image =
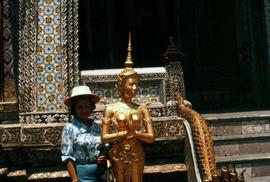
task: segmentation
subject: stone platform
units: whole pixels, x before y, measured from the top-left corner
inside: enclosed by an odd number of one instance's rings
[[[202,114],[209,124],[214,141],[215,152],[217,164],[219,168],[229,163],[234,164],[238,172],[240,172],[245,169],[245,175],[246,181],[260,181],[263,179],[267,181],[270,181],[270,111],[250,111],[246,112],[219,113],[207,114]]]

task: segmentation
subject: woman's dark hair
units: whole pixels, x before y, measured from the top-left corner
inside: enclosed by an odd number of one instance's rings
[[[77,117],[76,114],[76,109],[75,111],[76,105],[76,103],[79,101],[77,100],[72,103],[71,104],[69,108],[69,113],[75,117]],[[96,105],[94,103],[90,102],[90,106],[89,106],[91,110],[92,113],[93,111],[96,107]]]

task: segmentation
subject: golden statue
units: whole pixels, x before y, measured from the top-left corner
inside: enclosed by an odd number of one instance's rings
[[[120,94],[121,100],[115,103],[107,105],[104,112],[104,118],[102,122],[102,127],[101,138],[103,143],[112,143],[112,147],[109,153],[116,179],[117,182],[141,182],[143,177],[144,161],[144,151],[141,145],[140,141],[150,143],[154,142],[154,134],[151,117],[147,107],[143,105],[139,105],[133,102],[132,100],[136,95],[138,89],[138,85],[140,77],[138,73],[132,68],[133,64],[131,54],[131,38],[129,34],[128,54],[124,65],[125,67],[118,76],[117,82],[116,86]]]

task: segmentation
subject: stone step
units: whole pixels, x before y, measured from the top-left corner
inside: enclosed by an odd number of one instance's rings
[[[270,111],[252,111],[248,112],[219,113],[203,114],[203,116],[208,123],[211,132],[213,137],[216,160],[218,169],[221,169],[222,166],[230,165],[234,165],[239,174],[241,172],[245,169],[246,170],[244,174],[246,181],[256,181],[265,180],[269,182],[270,166]]]
[[[253,134],[241,135],[237,135],[221,136],[214,136],[213,139],[215,143],[217,143],[225,141],[241,141],[239,142],[243,141],[255,139],[269,139],[270,137],[270,133],[263,133],[261,134]]]
[[[35,167],[37,168],[19,170],[21,169],[11,169],[8,172],[8,168],[0,168],[2,173],[0,176],[0,181],[22,181],[41,182],[39,181],[46,182],[66,182],[70,180],[69,175],[65,167],[53,167],[41,168]],[[186,181],[187,166],[183,163],[172,163],[168,164],[145,165],[144,169],[143,174],[144,181],[150,181],[161,182],[165,181],[168,182],[172,182],[176,181],[180,179],[182,182]]]
[[[240,155],[224,156],[216,156],[216,162],[219,163],[228,163],[233,161],[234,162],[240,163],[253,161],[268,161],[268,159],[270,163],[270,153],[262,153],[260,154],[252,154]]]
[[[215,121],[227,120],[231,120],[232,118],[236,120],[240,120],[248,118],[270,118],[270,110],[263,110],[261,111],[252,111],[236,112],[218,113],[205,113],[201,115],[207,120],[212,121],[214,122]]]
[[[266,134],[270,132],[270,111],[252,111],[250,112],[245,112],[223,113],[218,113],[204,114],[202,115],[208,123],[210,129],[213,136],[221,136],[242,135],[257,134],[261,134],[265,133]]]
[[[270,134],[250,134],[246,135],[242,135],[222,136],[215,136],[213,137],[214,143],[215,155],[218,156],[227,156],[238,155],[255,154],[266,153],[270,151]]]
[[[244,170],[246,170],[244,174],[245,179],[248,181],[256,177],[264,177],[269,176],[270,172],[270,153],[262,153],[258,154],[259,153],[255,154],[238,155],[226,156],[218,156],[216,157],[217,167],[219,169],[223,166],[230,165],[234,165],[239,174],[240,173]]]
[[[246,182],[270,182],[270,176],[265,176],[263,177],[257,177],[251,178],[246,180]]]

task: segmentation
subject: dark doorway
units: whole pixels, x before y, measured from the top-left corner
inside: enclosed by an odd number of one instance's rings
[[[89,1],[79,0],[80,32],[80,69],[120,68],[121,68],[126,58],[126,54],[128,39],[128,32],[132,32],[132,40],[133,56],[135,67],[143,67],[164,66],[160,58],[166,47],[169,35],[175,36],[176,34],[174,15],[175,14],[173,4],[174,6],[175,1],[157,0],[149,0],[145,1],[141,0],[128,0],[107,1],[93,0]]]
[[[264,30],[265,26],[263,14],[264,10],[263,1],[241,1],[229,0],[225,1],[207,0],[136,0],[119,0],[115,1],[105,0],[93,0],[89,1],[79,0],[80,47],[79,54],[81,70],[92,69],[98,69],[121,68],[126,58],[126,53],[128,38],[128,32],[132,33],[133,56],[135,67],[148,67],[165,66],[160,58],[166,48],[169,36],[173,36],[177,45],[178,50],[184,52],[185,58],[183,63],[187,97],[192,102],[195,109],[200,110],[241,110],[261,108],[266,106],[266,78],[267,73],[265,37]]]
[[[260,109],[265,108],[267,104],[267,98],[266,77],[267,73],[266,46],[265,48],[266,37],[264,31],[264,8],[263,1],[238,1],[232,0],[224,1],[206,0],[208,1],[196,0],[190,1],[182,1],[180,21],[180,27],[181,41],[185,55],[185,78],[188,98],[197,110],[218,111]]]

